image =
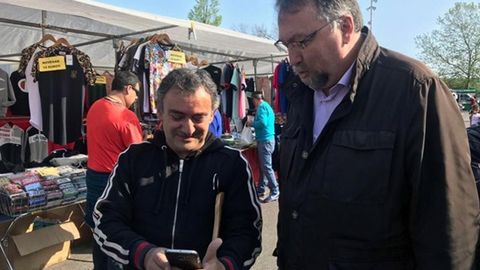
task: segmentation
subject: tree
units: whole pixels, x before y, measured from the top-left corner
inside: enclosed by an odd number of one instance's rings
[[[421,34],[415,38],[416,46],[421,50],[421,54],[420,58],[429,65],[443,78],[455,79],[456,82],[463,82],[462,88],[471,88],[480,77],[480,4],[459,2],[455,4],[444,16],[437,19],[437,23],[440,29],[434,30],[429,34]]]
[[[216,26],[220,25],[222,21],[222,15],[217,15],[219,11],[219,0],[196,0],[195,6],[189,11],[188,18],[191,20],[208,24]]]
[[[277,35],[278,30],[270,30],[264,25],[258,25],[256,24],[252,26],[246,25],[248,24],[240,23],[242,24],[234,25],[233,24],[232,29],[236,31],[256,36],[269,39],[274,40]]]

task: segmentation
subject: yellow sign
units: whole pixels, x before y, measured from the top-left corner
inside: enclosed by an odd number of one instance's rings
[[[95,84],[107,84],[106,77],[104,76],[96,76]]]
[[[185,53],[182,52],[169,50],[167,56],[168,54],[168,61],[172,63],[185,64],[186,64],[186,60]]]
[[[64,70],[66,69],[65,58],[64,56],[54,56],[52,57],[40,58],[38,59],[39,69],[40,72],[46,72],[51,71]]]

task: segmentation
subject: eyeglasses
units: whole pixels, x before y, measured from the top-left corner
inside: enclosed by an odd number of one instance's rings
[[[131,87],[135,92],[137,96],[139,95],[140,91],[141,90],[137,89],[132,85]]]
[[[305,49],[315,37],[317,33],[330,24],[336,20],[332,20],[332,21],[326,23],[316,30],[307,35],[304,39],[297,41],[289,41],[285,42],[280,40],[276,41],[274,44],[280,51],[284,51],[287,52],[288,50],[301,49]]]

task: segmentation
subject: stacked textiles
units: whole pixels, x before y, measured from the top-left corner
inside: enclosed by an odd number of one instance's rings
[[[61,166],[59,167],[47,167],[35,168],[27,172],[15,174],[4,175],[0,175],[0,212],[10,216],[15,216],[35,210],[54,207],[60,205],[65,205],[76,201],[85,199],[87,190],[86,183],[86,170],[74,168],[70,166]]]
[[[72,182],[70,178],[61,176],[63,177],[57,178],[55,180],[56,182],[63,194],[63,199],[62,203],[63,205],[68,204],[73,202],[77,200],[78,191],[77,189]]]
[[[60,166],[55,168],[57,169],[59,175],[62,176],[67,176],[71,174],[75,170],[73,167],[69,166]]]
[[[28,199],[28,210],[30,211],[41,208],[46,205],[46,196],[44,190],[40,184],[41,178],[35,173],[29,172],[22,173],[16,174],[9,176],[11,182],[21,187],[26,192]]]
[[[41,183],[45,191],[47,199],[47,202],[46,207],[48,208],[56,206],[61,205],[63,201],[63,193],[60,189],[57,183],[54,179],[56,178],[54,177],[46,177]]]
[[[72,181],[72,182],[77,189],[78,191],[77,200],[82,200],[86,199],[87,192],[86,179],[86,170],[84,169],[74,169],[71,173],[69,177]]]
[[[0,187],[0,200],[1,204],[0,211],[4,214],[12,216],[20,215],[29,211],[28,197],[27,193],[23,190],[21,186],[15,183],[6,183]]]
[[[40,182],[34,182],[36,183],[31,183],[24,186],[24,188],[28,196],[28,200],[29,208],[30,211],[44,207],[47,203],[47,199],[46,194]]]

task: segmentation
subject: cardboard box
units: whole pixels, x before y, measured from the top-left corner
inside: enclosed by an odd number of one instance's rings
[[[35,216],[28,216],[20,218],[11,230],[7,239],[7,245],[5,249],[9,260],[15,270],[39,270],[67,259],[70,253],[70,241],[80,238],[80,234],[74,223],[69,221],[72,209],[66,207],[42,213],[37,216],[52,219],[56,219],[64,222],[62,223],[32,230]],[[9,269],[4,257],[0,252],[0,269]],[[6,226],[10,222],[6,222],[1,224],[0,228],[1,236],[6,232]]]

